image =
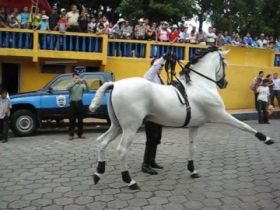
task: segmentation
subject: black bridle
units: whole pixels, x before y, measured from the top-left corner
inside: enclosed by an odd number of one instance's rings
[[[184,66],[183,65],[181,61],[177,60],[176,60],[179,65],[182,69],[181,74],[185,74],[186,78],[186,82],[188,82],[190,81],[190,77],[189,75],[190,71],[191,71],[206,79],[215,83],[221,89],[226,87],[227,85],[225,70],[226,65],[222,56],[220,52],[218,52],[220,59],[220,65],[219,69],[217,73],[221,71],[222,68],[223,74],[223,75],[221,79],[217,81],[195,70],[189,67],[192,63],[190,62]]]

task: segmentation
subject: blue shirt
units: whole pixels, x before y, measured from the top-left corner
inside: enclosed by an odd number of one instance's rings
[[[39,27],[41,31],[42,30],[48,30],[49,28],[49,24],[48,20],[41,20],[39,25],[41,26]]]
[[[275,50],[276,52],[280,52],[280,40],[276,40],[275,45]]]
[[[249,45],[251,46],[253,41],[251,37],[245,36],[243,39],[244,44]]]
[[[29,13],[21,13],[20,17],[21,19],[21,24],[27,24],[29,19]]]
[[[225,35],[227,36],[224,36],[225,43],[228,44],[232,44],[232,37],[229,35]]]

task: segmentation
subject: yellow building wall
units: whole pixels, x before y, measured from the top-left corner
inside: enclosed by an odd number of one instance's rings
[[[55,77],[57,76],[57,74],[49,73],[41,73],[41,64],[39,63],[34,63],[30,61],[31,62],[23,62],[19,63],[21,67],[20,80],[20,92],[24,92],[37,90],[42,88]],[[70,72],[71,71],[71,67],[70,65],[66,65],[65,70],[66,68],[66,72]]]
[[[274,52],[270,50],[246,48],[234,47],[225,47],[225,49],[229,49],[231,50],[226,59],[228,63],[226,73],[229,83],[228,87],[224,90],[220,90],[221,95],[223,98],[227,109],[246,109],[254,107],[254,93],[248,88],[252,82],[253,78],[257,75],[260,70],[264,70],[266,74],[271,74],[277,71],[280,75],[280,68],[273,67]],[[131,77],[142,77],[150,66],[151,59],[108,57],[107,60],[107,65],[100,67],[104,70],[113,72],[116,80]],[[20,82],[20,91],[22,92],[36,90],[41,88],[56,76],[58,75],[56,74],[41,73],[40,62],[34,62],[30,61],[22,61],[18,62],[21,65]],[[80,65],[92,65],[96,66],[98,64],[91,61],[82,61],[77,64]],[[71,72],[72,64],[66,64],[66,72]],[[166,72],[162,73],[164,81],[166,81]],[[177,66],[176,72],[180,72],[180,67]],[[18,63],[14,58],[13,62]]]
[[[55,74],[42,74],[40,71],[40,64],[38,63],[29,62],[25,63],[21,63],[21,76],[20,74],[21,79],[20,88],[21,92],[23,92],[41,89],[47,82],[54,78]]]

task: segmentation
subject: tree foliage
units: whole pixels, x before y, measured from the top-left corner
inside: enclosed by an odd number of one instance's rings
[[[191,9],[192,1],[190,0],[179,0],[181,1],[173,0],[122,0],[122,1],[119,8],[123,15],[128,18],[131,19],[138,19],[142,17],[147,17],[152,21],[160,21],[164,20],[168,21],[175,22],[179,20],[184,16],[190,18],[192,17],[192,13]]]

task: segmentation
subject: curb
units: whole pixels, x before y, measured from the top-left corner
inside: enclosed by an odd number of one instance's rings
[[[232,116],[233,116],[239,120],[243,121],[254,120],[258,120],[258,114],[256,110],[255,112],[239,113],[232,114]],[[280,119],[280,111],[274,111],[271,116],[268,117],[271,119]]]

